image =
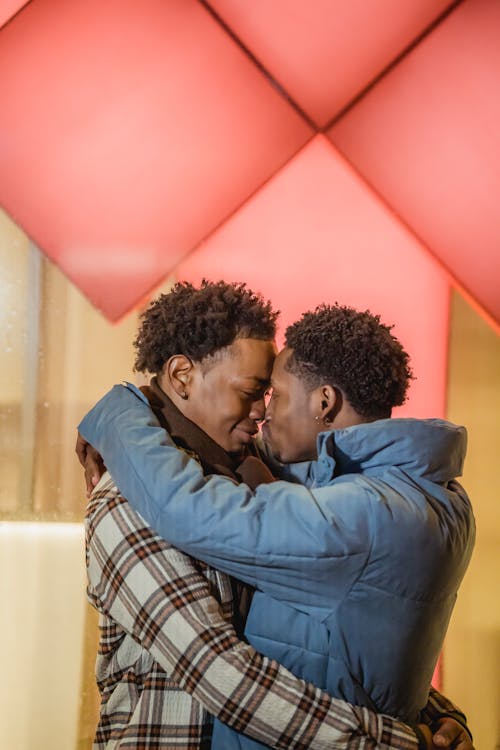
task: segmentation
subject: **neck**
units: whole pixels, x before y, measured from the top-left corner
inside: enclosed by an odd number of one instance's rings
[[[343,429],[357,425],[372,422],[378,419],[375,417],[367,417],[360,415],[345,399],[342,405],[342,407],[337,414],[331,424],[331,429]]]

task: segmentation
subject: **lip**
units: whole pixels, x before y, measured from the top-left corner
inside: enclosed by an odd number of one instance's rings
[[[241,441],[246,444],[249,444],[254,438],[258,433],[258,429],[251,431],[246,430],[239,428],[238,427],[237,431],[241,437]]]

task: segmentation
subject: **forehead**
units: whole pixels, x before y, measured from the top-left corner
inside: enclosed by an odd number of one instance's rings
[[[297,405],[309,397],[310,391],[305,382],[295,374],[286,369],[288,361],[293,354],[293,349],[285,348],[275,358],[271,379],[271,386],[282,394],[287,394],[288,398],[293,401]]]
[[[237,339],[228,349],[228,355],[222,361],[225,372],[235,377],[255,380],[261,382],[267,382],[270,378],[276,353],[276,347],[273,341],[267,341],[255,339]]]
[[[286,347],[282,349],[276,357],[274,361],[272,373],[272,379],[277,381],[280,380],[287,379],[290,377],[290,373],[285,369],[287,363],[293,352],[293,350]]]

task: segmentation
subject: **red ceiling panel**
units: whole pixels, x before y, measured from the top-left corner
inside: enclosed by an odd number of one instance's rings
[[[0,28],[11,19],[27,2],[27,0],[0,0]]]
[[[204,276],[211,279],[244,280],[270,298],[283,312],[283,327],[298,318],[302,312],[324,302],[348,304],[380,314],[386,323],[396,322],[395,331],[410,352],[417,379],[412,386],[410,403],[398,413],[423,417],[443,415],[445,398],[449,285],[445,274],[440,267],[349,166],[324,136],[318,136],[176,269],[176,278],[197,281]]]
[[[500,321],[500,212],[499,207],[500,185],[500,3],[496,0],[470,0],[461,5],[332,128],[329,135],[351,162],[410,225],[465,290],[480,303],[489,317]]]
[[[2,112],[0,124],[0,204],[111,320],[119,317],[312,136],[310,129],[199,2],[192,0],[70,0],[34,0],[0,31],[0,89]]]
[[[233,31],[310,118],[320,126],[325,126],[388,65],[453,3],[448,0],[413,0],[409,3],[398,0],[301,0],[275,0],[271,3],[264,0],[209,0],[208,4]]]

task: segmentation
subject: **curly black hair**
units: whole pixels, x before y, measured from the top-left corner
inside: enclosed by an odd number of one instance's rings
[[[409,356],[400,343],[391,333],[392,326],[381,324],[379,315],[372,315],[369,311],[359,312],[352,308],[336,304],[332,306],[320,305],[312,312],[306,312],[301,319],[287,328],[285,336],[286,346],[294,350],[287,363],[287,369],[305,381],[312,389],[323,382],[339,388],[357,413],[367,419],[390,418],[392,407],[405,403],[409,383],[413,376],[409,363]]]
[[[159,295],[140,316],[141,323],[134,344],[136,351],[135,370],[141,372],[159,373],[168,359],[175,354],[183,354],[195,361],[201,361],[233,343],[238,338],[253,338],[263,340],[273,340],[276,333],[276,322],[279,312],[272,309],[270,302],[246,287],[245,283],[211,282],[203,279],[199,288],[187,282],[177,282],[169,293]]]

